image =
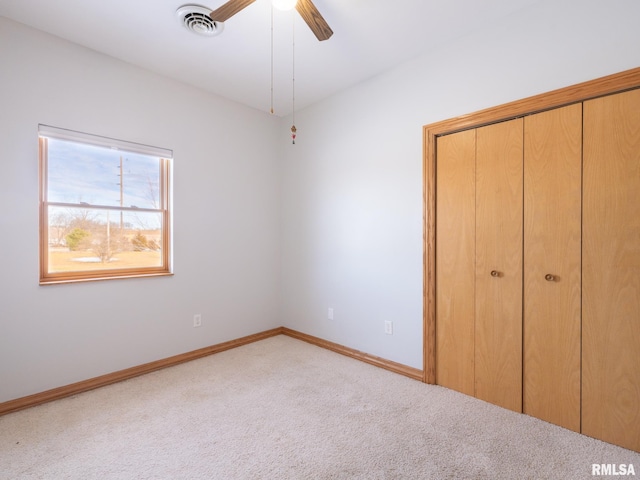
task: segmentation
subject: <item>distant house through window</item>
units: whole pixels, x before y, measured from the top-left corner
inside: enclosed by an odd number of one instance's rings
[[[115,278],[171,274],[171,245],[170,178],[172,154],[169,150],[41,125],[39,130],[40,188],[40,284],[58,283]]]

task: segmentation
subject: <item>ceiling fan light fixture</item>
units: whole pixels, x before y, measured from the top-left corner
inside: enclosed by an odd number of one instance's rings
[[[297,1],[298,0],[272,0],[272,4],[275,8],[279,10],[286,11],[291,10],[296,7]]]

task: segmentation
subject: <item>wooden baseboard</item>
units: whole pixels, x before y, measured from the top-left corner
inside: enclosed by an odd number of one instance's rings
[[[284,327],[279,327],[274,329],[185,353],[78,382],[39,393],[0,403],[0,416],[45,403],[74,395],[176,365],[282,334],[388,370],[422,382],[423,371],[411,367],[374,356],[328,341]]]
[[[370,364],[419,381],[423,381],[423,371],[418,369],[375,356],[316,337],[292,330],[282,326],[282,334],[292,337],[358,360],[365,362]]]
[[[0,404],[0,415],[2,415],[74,395],[159,370],[251,343],[282,334],[282,327],[211,346],[133,367],[53,389],[1,403]]]

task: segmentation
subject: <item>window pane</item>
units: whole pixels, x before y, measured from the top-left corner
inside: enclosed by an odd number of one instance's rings
[[[158,157],[116,150],[108,148],[52,138],[48,142],[48,202],[83,203],[91,205],[120,206],[157,209],[161,208],[159,192],[160,178],[160,167]]]
[[[50,206],[48,210],[48,256],[50,273],[94,271],[98,270],[131,269],[162,267],[162,214],[158,212],[137,212],[88,208]]]
[[[165,149],[43,125],[39,125],[40,197],[40,284],[64,283],[121,277],[171,275],[170,217],[171,193],[170,184],[172,151]]]

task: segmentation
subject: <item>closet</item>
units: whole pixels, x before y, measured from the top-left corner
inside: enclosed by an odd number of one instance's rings
[[[488,122],[488,112],[481,112],[475,125],[471,116],[428,126],[425,147],[433,161],[425,167],[425,185],[432,193],[425,230],[433,229],[427,249],[432,245],[432,269],[426,270],[427,300],[432,299],[432,329],[424,328],[432,341],[433,383],[640,452],[640,88],[621,92],[604,91],[598,98],[578,100]],[[640,80],[640,69],[634,70],[635,79]]]

